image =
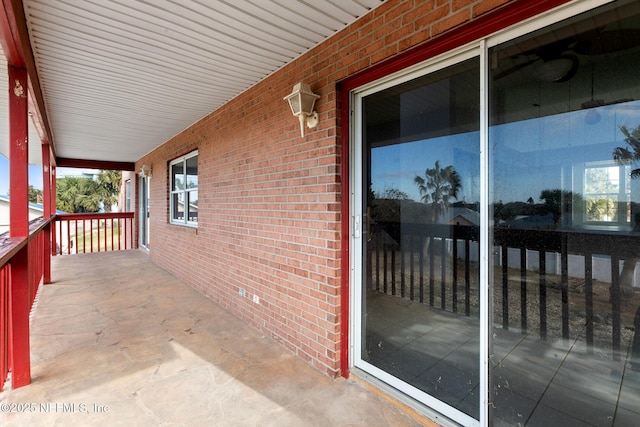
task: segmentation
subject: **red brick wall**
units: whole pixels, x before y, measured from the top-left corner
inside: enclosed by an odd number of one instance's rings
[[[203,119],[137,162],[136,170],[144,164],[152,166],[150,217],[150,256],[157,263],[199,290],[228,310],[245,319],[321,370],[334,377],[340,370],[340,258],[341,188],[340,107],[336,84],[339,80],[395,55],[501,5],[508,0],[471,1],[467,0],[389,1],[372,12]],[[199,223],[197,229],[169,224],[168,162],[195,149],[199,149]],[[317,129],[308,130],[305,139],[300,137],[299,123],[283,99],[298,81],[307,82],[320,97],[317,107],[321,120]],[[239,288],[246,290],[248,297],[239,297]],[[253,294],[260,298],[259,305],[252,302]]]

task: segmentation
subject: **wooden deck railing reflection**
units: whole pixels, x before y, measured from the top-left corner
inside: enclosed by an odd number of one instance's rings
[[[478,273],[477,262],[472,262],[471,245],[478,242],[478,228],[461,226],[387,223],[377,222],[371,229],[367,252],[368,280],[376,290],[393,295],[404,297],[454,312],[459,312],[461,301],[465,315],[471,315],[472,283],[478,284]],[[448,259],[457,261],[453,264],[441,261]],[[460,248],[463,255],[459,256]]]
[[[588,348],[605,346],[616,354],[620,351],[624,335],[633,335],[636,309],[640,304],[640,293],[621,284],[620,273],[625,261],[636,263],[640,258],[640,239],[634,235],[618,233],[573,231],[505,229],[496,227],[493,234],[493,323],[505,329],[537,334],[543,339],[548,337],[579,338],[585,341]],[[372,289],[423,303],[440,309],[471,316],[479,316],[479,227],[462,225],[377,223],[372,226],[367,245],[367,277]],[[607,280],[596,276],[594,262],[607,266]]]
[[[134,212],[108,212],[106,213],[92,213],[64,214],[56,215],[55,254],[61,255],[130,249],[134,248]]]

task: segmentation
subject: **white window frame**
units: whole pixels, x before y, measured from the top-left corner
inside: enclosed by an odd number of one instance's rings
[[[613,226],[625,227],[630,225],[631,220],[628,216],[628,208],[631,201],[630,180],[630,166],[618,164],[614,161],[594,162],[585,164],[582,172],[583,186],[582,193],[584,197],[585,208],[582,213],[584,224],[590,225]],[[587,172],[591,169],[596,169],[599,168],[616,168],[618,176],[618,192],[587,192]],[[608,220],[593,220],[588,218],[588,213],[586,207],[590,199],[596,196],[611,197],[615,198],[617,218]]]
[[[184,208],[184,216],[182,220],[176,219],[174,214],[176,207],[174,204],[174,195],[178,194],[182,194],[184,201],[190,200],[188,192],[189,193],[198,191],[198,185],[194,188],[186,188],[186,183],[187,169],[186,165],[188,160],[198,156],[198,150],[195,150],[170,162],[169,168],[170,180],[169,194],[170,214],[170,223],[172,224],[193,227],[198,227],[198,221],[189,221],[188,214],[188,209],[186,205]],[[183,171],[183,181],[185,184],[185,188],[174,190],[174,178],[173,167],[176,165],[182,165]]]

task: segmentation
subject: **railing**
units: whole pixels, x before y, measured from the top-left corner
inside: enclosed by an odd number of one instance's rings
[[[44,276],[45,241],[45,233],[39,232],[28,242],[29,262],[29,289],[30,305],[32,306],[34,302],[40,285]]]
[[[110,212],[104,213],[61,214],[55,216],[56,226],[55,238],[56,246],[55,254],[59,255],[130,249],[134,248],[134,212]]]
[[[134,213],[78,214],[62,214],[50,219],[36,219],[29,223],[29,236],[25,238],[9,238],[7,233],[0,235],[0,392],[11,372],[13,388],[28,384],[30,379],[29,334],[29,314],[35,300],[40,284],[49,279],[50,255],[56,252],[69,254],[76,253],[130,249],[134,247],[133,221]],[[58,251],[50,251],[55,246]]]
[[[529,308],[528,298],[535,298],[538,318],[535,322],[541,339],[551,334],[565,339],[583,337],[588,349],[592,350],[596,340],[599,347],[605,345],[604,339],[608,337],[614,358],[619,359],[623,332],[632,335],[640,333],[632,328],[640,310],[640,298],[633,289],[623,289],[621,281],[621,268],[625,262],[632,263],[631,269],[634,273],[640,257],[639,236],[615,233],[571,231],[502,229],[496,228],[494,238],[495,247],[500,249],[500,279],[500,286],[496,286],[502,296],[497,306],[502,306],[501,324],[504,330],[510,327],[510,313],[515,313],[522,333],[526,333],[532,322],[528,321],[528,314],[533,314]],[[520,308],[513,307],[513,301],[509,296],[515,282],[519,282]],[[606,266],[606,277],[598,279],[597,262]],[[520,278],[513,280],[510,276],[514,270],[512,258],[517,258],[520,266],[515,269]],[[596,333],[597,326],[600,330],[600,340]],[[623,323],[629,327],[623,331]]]
[[[49,247],[48,234],[51,220],[37,219],[30,222],[29,229],[29,236],[25,238],[9,238],[7,233],[0,235],[0,392],[11,370],[15,387],[17,382],[21,386],[29,382],[29,362],[28,335],[29,313],[33,304],[39,288],[45,276],[45,264]],[[25,282],[14,283],[14,273],[19,272],[26,273],[17,277]],[[13,305],[16,301],[23,302],[25,309],[18,307]],[[14,348],[15,341],[19,343],[19,349]],[[21,295],[26,298],[20,300]],[[21,336],[14,336],[17,332]]]
[[[368,281],[378,291],[407,298],[456,313],[462,310],[467,317],[472,314],[473,307],[477,308],[478,304],[472,304],[472,300],[477,297],[479,271],[477,262],[473,262],[472,252],[477,253],[477,249],[471,246],[477,245],[479,232],[477,227],[441,225],[379,223],[372,227],[367,251]],[[475,283],[475,291],[471,290]]]
[[[5,263],[0,269],[0,391],[2,391],[10,370],[10,341],[9,337],[10,319],[10,263]]]
[[[555,337],[566,339],[580,337],[590,350],[595,346],[610,348],[616,355],[621,349],[622,335],[635,333],[633,326],[636,322],[635,335],[640,334],[640,309],[635,308],[640,302],[640,292],[625,293],[620,284],[621,268],[625,262],[636,263],[640,258],[640,236],[594,232],[545,230],[524,230],[495,228],[493,236],[493,322],[505,329],[537,334],[542,338]],[[479,228],[474,226],[378,223],[372,226],[367,249],[367,278],[371,288],[384,293],[410,299],[444,310],[469,316],[479,316]]]

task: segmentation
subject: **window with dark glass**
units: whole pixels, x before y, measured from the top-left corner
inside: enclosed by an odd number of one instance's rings
[[[170,169],[171,192],[170,203],[170,223],[177,224],[196,226],[198,221],[198,152],[196,151],[170,162]]]

